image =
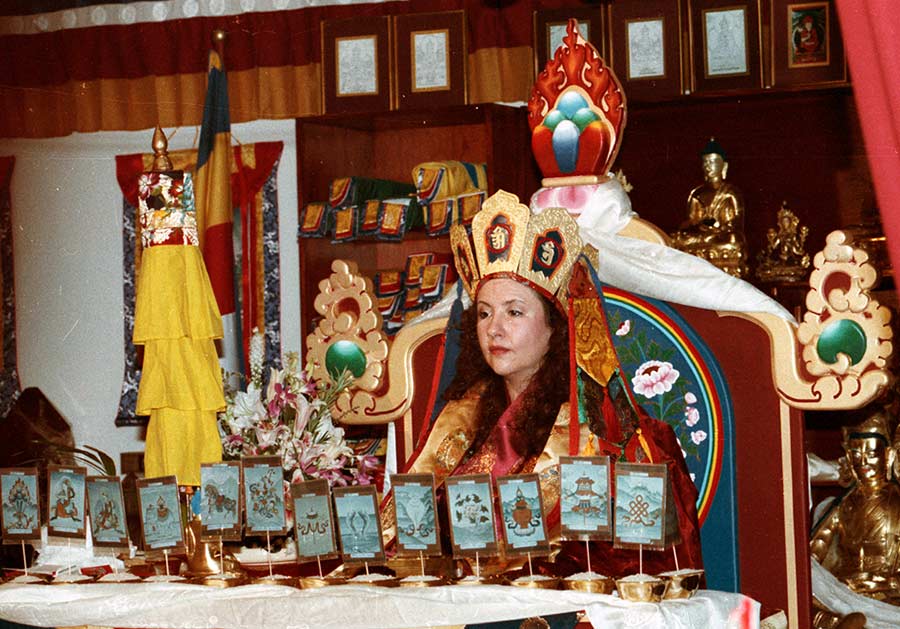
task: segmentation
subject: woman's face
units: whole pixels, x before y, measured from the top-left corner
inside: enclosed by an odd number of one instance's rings
[[[503,377],[511,400],[524,390],[533,374],[539,369],[542,360],[548,349],[552,331],[544,302],[534,290],[512,279],[499,278],[488,281],[479,288],[476,305],[478,341],[485,359],[494,372]]]

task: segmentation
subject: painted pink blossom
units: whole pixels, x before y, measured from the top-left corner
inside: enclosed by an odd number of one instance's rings
[[[695,445],[699,445],[701,443],[706,440],[707,436],[708,436],[706,432],[702,430],[691,432],[691,439]]]
[[[688,406],[685,411],[685,422],[688,427],[692,427],[696,425],[700,418],[700,414],[698,410],[694,407]]]
[[[696,397],[693,393],[689,391],[684,396],[684,400],[687,405],[689,405],[693,404],[697,402],[697,398]]]
[[[627,335],[630,331],[631,327],[631,323],[630,319],[627,319],[621,323],[618,327],[615,333],[619,337]]]
[[[680,374],[669,362],[651,360],[644,363],[638,368],[632,381],[634,391],[648,398],[665,393],[671,390],[673,385],[677,380]]]

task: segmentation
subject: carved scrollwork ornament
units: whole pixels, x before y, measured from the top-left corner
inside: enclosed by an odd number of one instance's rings
[[[334,410],[334,416],[342,421],[352,421],[355,416],[363,415],[375,406],[374,394],[383,384],[388,354],[388,340],[382,329],[382,319],[373,298],[369,279],[359,273],[355,263],[336,259],[332,264],[332,275],[319,283],[319,291],[314,304],[315,311],[322,317],[313,333],[307,336],[308,362],[311,366],[311,376],[316,379],[332,379],[343,368],[349,369],[355,377],[353,385],[338,398]]]

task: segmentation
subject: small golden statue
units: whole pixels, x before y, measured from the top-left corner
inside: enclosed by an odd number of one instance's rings
[[[711,138],[701,154],[705,181],[691,191],[688,200],[688,219],[671,235],[673,247],[705,259],[721,269],[737,277],[743,277],[748,273],[746,240],[743,232],[744,204],[742,195],[736,187],[726,181],[728,164],[725,152],[715,138]]]
[[[763,282],[798,282],[805,279],[809,272],[810,258],[804,247],[809,231],[808,226],[800,226],[798,217],[789,209],[785,200],[777,216],[777,228],[768,228],[766,249],[758,254],[756,274],[758,279]]]
[[[846,492],[831,508],[814,528],[810,546],[813,557],[823,566],[854,591],[865,596],[893,604],[900,604],[898,570],[898,543],[900,539],[900,485],[891,477],[896,452],[891,443],[886,411],[877,411],[857,427],[843,429],[845,456],[842,460],[853,483]]]

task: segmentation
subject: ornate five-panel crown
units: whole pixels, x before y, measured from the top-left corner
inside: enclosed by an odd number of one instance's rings
[[[514,195],[501,190],[487,199],[479,213],[473,218],[470,236],[465,226],[458,223],[452,227],[450,237],[457,269],[466,290],[474,300],[481,282],[491,277],[507,277],[523,281],[548,298],[560,305],[565,302],[564,290],[571,270],[582,248],[582,243],[575,220],[562,208],[549,208],[536,215]]]

